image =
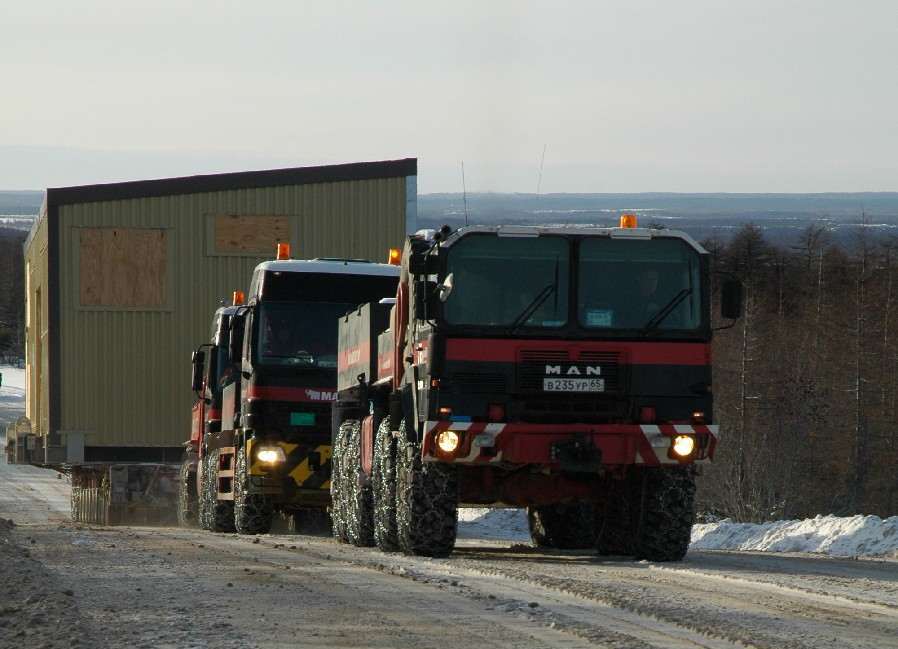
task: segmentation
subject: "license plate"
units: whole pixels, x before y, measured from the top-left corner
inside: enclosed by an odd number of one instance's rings
[[[587,379],[549,378],[544,378],[543,391],[572,392],[604,392],[604,379],[599,379],[595,378]]]

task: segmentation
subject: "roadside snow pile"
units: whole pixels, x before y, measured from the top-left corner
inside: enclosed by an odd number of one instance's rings
[[[874,515],[864,516],[838,517],[829,515],[818,516],[813,519],[782,521],[761,524],[735,523],[728,519],[712,524],[698,524],[693,527],[690,547],[694,550],[725,550],[818,553],[841,557],[856,556],[898,555],[898,516],[882,519]]]
[[[24,392],[25,388],[25,369],[22,369],[10,366],[0,365],[0,374],[2,374],[2,387]]]
[[[523,542],[529,542],[530,538],[526,510],[519,509],[459,508],[458,513],[459,526],[457,535],[461,538],[468,538]]]

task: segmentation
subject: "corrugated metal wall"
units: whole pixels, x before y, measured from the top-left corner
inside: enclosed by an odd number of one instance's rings
[[[26,332],[26,415],[32,423],[32,433],[43,434],[48,431],[49,411],[49,379],[48,362],[49,358],[48,277],[48,227],[45,210],[41,212],[36,228],[29,237],[25,250]]]
[[[207,221],[217,215],[289,215],[294,258],[333,256],[386,260],[387,248],[401,244],[406,228],[406,179],[392,178],[238,190],[60,206],[59,210],[61,319],[60,430],[85,433],[85,446],[178,446],[188,437],[192,394],[189,389],[190,352],[207,339],[211,317],[220,300],[238,288],[247,289],[254,266],[267,257],[212,256]],[[123,310],[81,307],[79,303],[77,256],[80,227],[167,228],[171,258],[168,262],[170,310]]]

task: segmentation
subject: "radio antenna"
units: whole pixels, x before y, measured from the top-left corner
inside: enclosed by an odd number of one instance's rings
[[[466,196],[466,188],[464,166],[464,161],[461,161],[461,171],[463,190],[463,199],[465,222],[465,226],[468,226],[468,212]]]
[[[541,181],[542,179],[544,162],[547,145],[544,144],[541,157],[539,168],[537,188],[536,194],[537,200],[540,196],[541,186]]]

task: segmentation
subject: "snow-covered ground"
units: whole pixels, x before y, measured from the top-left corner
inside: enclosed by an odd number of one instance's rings
[[[827,515],[804,520],[779,521],[760,524],[736,523],[726,520],[710,524],[700,524],[693,527],[691,548],[697,550],[723,550],[818,553],[842,557],[865,556],[898,556],[898,516],[882,519],[874,515],[841,517]]]
[[[460,508],[459,513],[459,520],[458,537],[464,539],[480,539],[526,543],[530,543],[530,538],[526,511],[522,509],[516,509]]]
[[[698,524],[693,527],[691,550],[714,550],[816,553],[839,557],[878,556],[898,557],[898,516],[882,519],[876,516],[857,515],[848,517],[822,516],[805,520],[782,521],[760,524],[738,523],[726,520],[710,524]],[[459,510],[459,537],[465,539],[480,539],[526,543],[530,542],[526,513],[521,509],[498,509],[466,508]]]
[[[0,385],[0,438],[5,439],[5,428],[6,424],[15,420],[24,414],[25,402],[25,370],[7,366],[0,366],[0,374],[2,374],[2,385]]]

